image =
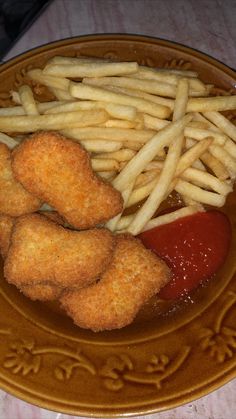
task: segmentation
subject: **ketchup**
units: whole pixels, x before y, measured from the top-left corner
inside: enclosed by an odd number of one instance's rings
[[[231,238],[231,225],[226,215],[221,212],[212,210],[207,212],[200,212],[177,220],[168,224],[154,228],[140,234],[139,237],[145,246],[153,251],[166,262],[172,271],[172,280],[160,291],[159,296],[164,299],[175,299],[188,293],[205,280],[212,277],[223,264],[228,254]]]

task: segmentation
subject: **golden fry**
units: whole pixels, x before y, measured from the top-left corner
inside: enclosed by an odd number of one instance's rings
[[[171,110],[167,107],[163,105],[158,104],[154,104],[148,101],[141,98],[131,97],[124,94],[112,92],[106,89],[100,87],[88,85],[84,83],[78,83],[70,82],[69,91],[71,95],[77,98],[81,99],[100,100],[111,103],[115,103],[125,105],[130,105],[136,107],[138,111],[149,113],[152,115],[157,116],[161,118],[166,118],[170,116]]]
[[[73,127],[85,127],[91,125],[95,125],[99,123],[105,122],[107,118],[107,113],[103,110],[93,110],[89,111],[85,111],[69,112],[61,114],[40,115],[22,116],[0,116],[0,130],[4,132],[14,132],[25,133],[34,132],[40,130],[62,130],[72,126]]]

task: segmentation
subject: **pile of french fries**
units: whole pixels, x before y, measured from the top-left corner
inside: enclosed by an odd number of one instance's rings
[[[120,191],[124,200],[123,212],[108,222],[106,227],[115,232],[129,232],[134,235],[149,229],[172,221],[184,216],[205,210],[204,206],[223,207],[228,194],[233,190],[233,185],[236,175],[236,126],[220,112],[228,110],[236,110],[236,96],[210,96],[212,85],[204,84],[193,71],[170,70],[150,68],[139,65],[135,62],[110,62],[102,59],[81,57],[77,58],[56,56],[49,60],[43,69],[38,68],[28,71],[28,79],[45,86],[54,94],[55,100],[47,102],[38,102],[30,85],[26,84],[11,92],[15,106],[0,109],[0,141],[13,148],[29,134],[38,130],[50,130],[57,131],[78,142],[90,153],[93,170],[101,177],[112,183],[114,187]],[[182,208],[165,215],[155,216],[161,204],[175,190],[181,198],[183,204]],[[123,213],[131,206],[137,209],[127,216]]]

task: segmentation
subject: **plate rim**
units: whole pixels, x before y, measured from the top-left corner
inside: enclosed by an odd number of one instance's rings
[[[75,43],[82,40],[92,41],[99,37],[106,39],[114,38],[116,40],[128,38],[136,40],[142,40],[148,42],[152,41],[155,43],[172,48],[174,45],[178,49],[196,56],[201,59],[207,59],[211,61],[215,65],[224,71],[226,70],[233,78],[236,78],[236,69],[232,68],[218,59],[209,54],[197,49],[178,42],[169,40],[162,38],[147,35],[128,33],[100,33],[81,35],[71,37],[67,37],[57,40],[39,45],[17,55],[5,61],[4,60],[4,55],[2,58],[3,62],[1,63],[1,67],[4,66],[4,69],[14,62],[17,63],[24,55],[27,59],[27,56],[33,53],[39,52],[43,49],[52,49],[59,44],[65,45],[70,44],[72,40],[74,44]]]

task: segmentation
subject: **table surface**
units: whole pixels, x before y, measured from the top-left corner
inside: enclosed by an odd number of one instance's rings
[[[200,50],[222,61],[231,67],[236,69],[236,27],[235,23],[236,17],[236,0],[230,0],[94,0],[53,0],[38,18],[18,40],[2,60],[7,60],[34,47],[53,41],[73,36],[98,33],[127,33],[149,35],[178,42]],[[165,412],[149,415],[147,419],[230,419],[235,417],[236,407],[236,381],[235,379],[218,390],[198,400],[180,407]],[[0,419],[69,419],[74,417],[58,413],[51,412],[36,407],[15,398],[0,390]]]

